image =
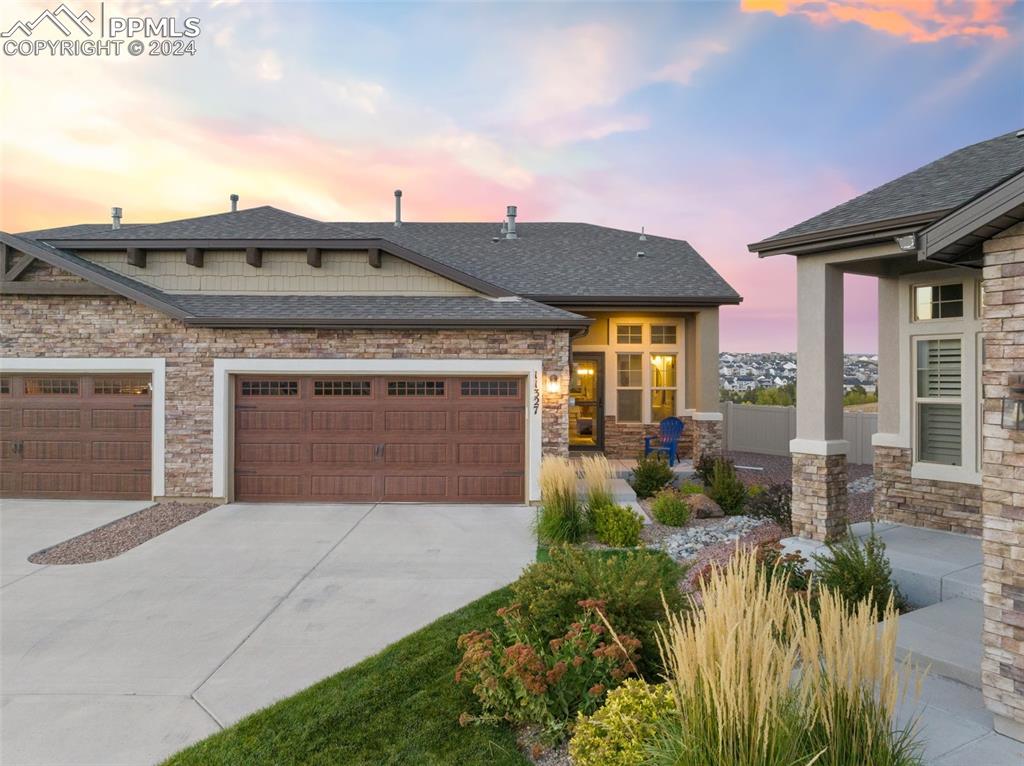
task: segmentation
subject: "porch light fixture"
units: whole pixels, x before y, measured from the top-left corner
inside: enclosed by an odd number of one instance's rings
[[[1002,416],[1002,427],[1007,430],[1024,431],[1024,377],[1009,381],[1010,396],[1003,399]]]
[[[908,252],[917,251],[917,235],[914,233],[904,235],[895,237],[895,242],[902,251]]]
[[[548,393],[557,394],[561,392],[561,385],[559,377],[555,374],[548,375],[548,377],[546,389]]]

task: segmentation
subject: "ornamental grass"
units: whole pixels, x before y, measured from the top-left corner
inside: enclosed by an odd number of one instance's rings
[[[581,509],[577,493],[577,479],[575,469],[568,458],[554,456],[547,456],[542,459],[539,477],[541,496],[541,506],[536,523],[536,532],[539,540],[543,543],[550,544],[578,542],[586,532],[587,524]]]
[[[612,471],[609,461],[603,454],[595,454],[583,457],[579,462],[580,472],[585,488],[587,506],[591,514],[598,508],[610,506],[614,503],[611,489]]]
[[[807,600],[789,593],[785,577],[771,577],[752,555],[737,554],[725,568],[715,567],[701,585],[701,608],[670,615],[659,636],[659,646],[675,698],[677,712],[650,746],[652,764],[678,766],[863,766],[911,766],[922,761],[911,729],[894,728],[895,707],[912,680],[921,681],[906,663],[898,672],[894,662],[897,614],[891,600],[885,611],[885,627],[877,627],[873,607],[866,601],[850,607],[836,592],[821,592],[814,614]]]

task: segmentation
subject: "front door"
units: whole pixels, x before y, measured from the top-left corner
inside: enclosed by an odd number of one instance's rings
[[[571,369],[569,419],[569,447],[575,450],[603,450],[604,390],[603,354],[581,354],[573,354]]]

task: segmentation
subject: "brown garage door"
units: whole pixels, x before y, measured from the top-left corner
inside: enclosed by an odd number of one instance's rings
[[[129,499],[151,498],[151,396],[148,375],[16,375],[0,377],[0,447],[2,458],[0,493],[6,497]]]
[[[255,501],[325,501],[522,502],[524,498],[525,381],[513,378],[295,377],[245,377],[235,379],[235,499]]]

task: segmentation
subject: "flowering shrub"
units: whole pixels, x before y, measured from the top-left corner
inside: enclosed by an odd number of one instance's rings
[[[499,610],[504,623],[504,631],[474,631],[459,636],[458,647],[464,653],[455,675],[456,683],[469,683],[482,708],[479,714],[462,713],[460,725],[501,721],[540,726],[542,738],[553,741],[561,737],[566,727],[579,712],[590,713],[598,707],[607,689],[613,688],[637,671],[636,664],[640,642],[625,633],[612,638],[600,615],[603,601],[581,600],[579,617],[562,636],[544,642],[528,629],[518,604]]]
[[[613,547],[636,547],[640,541],[640,534],[643,524],[642,517],[627,506],[612,505],[595,509],[594,513],[596,534],[599,541]]]
[[[651,505],[651,512],[657,521],[668,526],[684,526],[690,519],[690,508],[680,492],[667,487],[657,494]]]
[[[671,688],[664,684],[652,686],[639,679],[627,679],[623,685],[609,692],[603,706],[588,717],[581,713],[569,746],[569,751],[575,766],[638,766],[646,760],[646,743],[658,735],[658,723],[675,709]]]

